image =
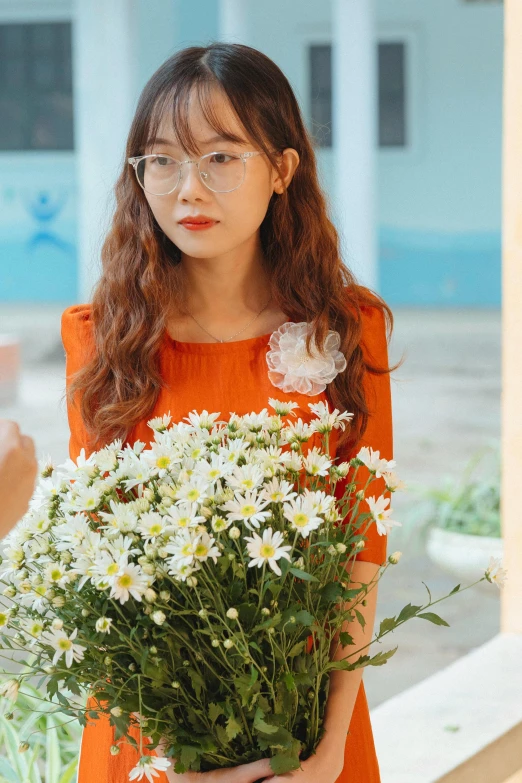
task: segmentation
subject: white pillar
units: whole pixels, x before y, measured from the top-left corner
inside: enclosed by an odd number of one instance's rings
[[[135,0],[74,0],[73,31],[73,52],[75,145],[77,162],[78,202],[78,240],[79,294],[81,303],[90,301],[93,286],[100,274],[100,250],[112,216],[113,206],[112,191],[124,157],[125,143],[133,113],[135,100],[133,64],[136,60],[134,28]]]
[[[520,480],[522,473],[522,358],[520,346],[522,331],[522,110],[520,99],[520,82],[522,78],[522,51],[520,44],[522,33],[522,6],[519,0],[506,0],[505,7],[504,102],[503,173],[502,328],[502,391],[501,442],[502,482],[501,491],[502,533],[504,541],[504,566],[507,571],[507,579],[501,595],[501,631],[522,634],[522,520],[520,512]]]
[[[332,91],[333,113],[332,130],[336,171],[336,202],[334,207],[344,263],[353,270],[359,282],[376,290],[378,285],[376,225],[374,195],[376,140],[376,61],[374,30],[374,0],[332,0],[333,49],[332,54]]]
[[[248,13],[247,4],[247,0],[220,0],[219,5],[219,40],[226,42],[239,43],[246,43],[248,36],[248,28],[247,19]]]

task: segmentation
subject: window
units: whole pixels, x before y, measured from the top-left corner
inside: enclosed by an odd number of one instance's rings
[[[73,150],[73,117],[71,49],[71,24],[67,22],[61,23],[26,23],[0,24],[0,133],[0,151],[51,150]]]
[[[378,45],[378,135],[380,147],[406,147],[406,107],[405,74],[405,44],[401,42],[383,42]]]
[[[311,123],[311,134],[319,147],[332,147],[332,92],[331,45],[311,45],[309,49],[310,91]]]
[[[407,125],[406,64],[406,43],[403,41],[379,43],[377,48],[378,66],[378,139],[379,147],[406,147],[408,143]],[[332,46],[328,45],[310,45],[309,53],[311,134],[319,147],[332,147],[332,67],[331,62]]]

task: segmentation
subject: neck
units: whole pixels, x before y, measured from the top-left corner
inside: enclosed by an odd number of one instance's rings
[[[210,258],[200,258],[183,255],[181,261],[186,309],[197,318],[199,314],[208,321],[220,322],[229,320],[240,321],[256,313],[264,307],[270,297],[271,291],[270,282],[264,266],[261,248],[257,246],[250,248],[242,246],[225,254]]]

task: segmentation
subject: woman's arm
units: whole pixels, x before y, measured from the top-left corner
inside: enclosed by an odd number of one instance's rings
[[[324,723],[325,735],[322,741],[337,749],[340,754],[344,754],[344,746],[354,707],[364,671],[362,667],[352,671],[333,670],[330,674],[330,688],[326,706]],[[365,656],[370,650],[364,648],[371,643],[375,621],[378,587],[375,583],[368,591],[366,598],[366,607],[359,603],[358,608],[365,621],[364,629],[357,620],[343,623],[342,630],[351,634],[354,644],[344,648],[336,643],[336,637],[333,643],[337,647],[331,660],[341,660],[357,650]],[[366,561],[356,561],[351,570],[351,582],[368,584],[377,577],[380,566]],[[346,607],[351,606],[347,602]]]

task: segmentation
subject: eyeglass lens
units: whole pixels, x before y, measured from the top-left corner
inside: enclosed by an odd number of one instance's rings
[[[218,193],[235,189],[242,183],[244,176],[244,163],[242,157],[224,153],[213,153],[212,155],[202,158],[199,165],[200,176],[206,186]],[[138,164],[136,170],[139,181],[142,186],[147,192],[157,195],[165,195],[174,190],[178,182],[180,171],[180,165],[178,161],[168,156],[162,155],[155,155],[142,159]]]

